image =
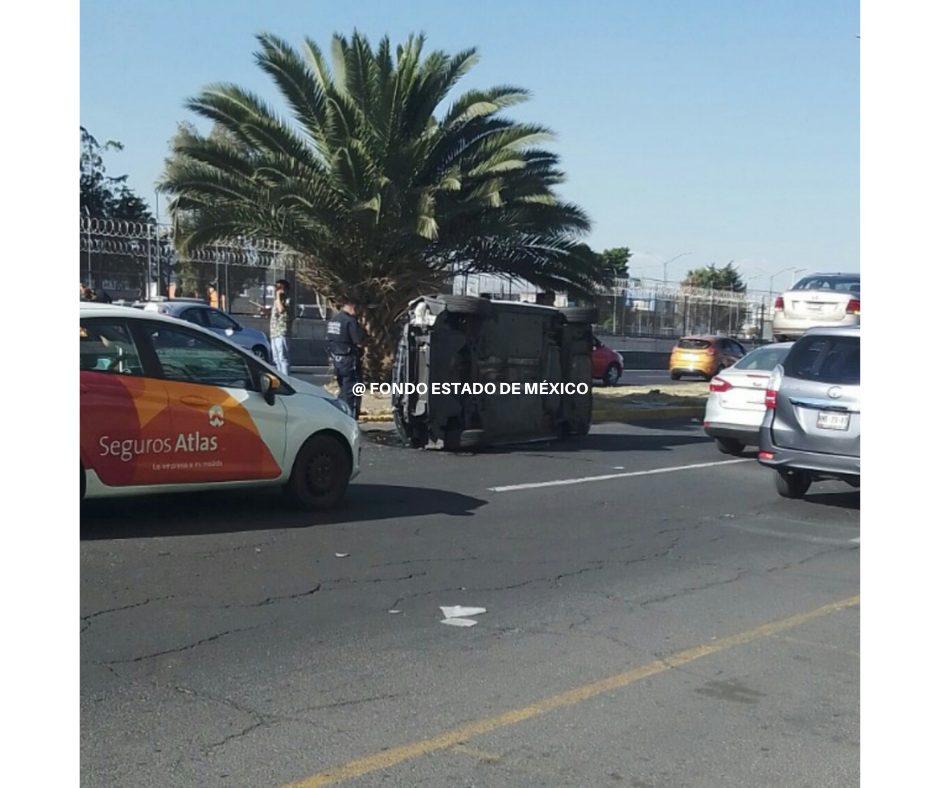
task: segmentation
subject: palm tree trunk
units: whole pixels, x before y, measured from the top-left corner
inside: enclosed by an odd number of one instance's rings
[[[362,308],[359,322],[366,336],[363,360],[363,370],[364,380],[371,382],[386,382],[390,380],[399,328],[395,321],[395,315],[384,303],[382,306]]]

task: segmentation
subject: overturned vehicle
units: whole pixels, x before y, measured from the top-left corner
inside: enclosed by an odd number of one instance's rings
[[[592,322],[597,318],[594,308],[559,309],[548,306],[453,295],[422,296],[411,302],[402,319],[402,331],[393,368],[392,404],[397,431],[404,442],[413,447],[438,446],[448,450],[469,449],[495,444],[586,434],[590,430],[592,406]]]

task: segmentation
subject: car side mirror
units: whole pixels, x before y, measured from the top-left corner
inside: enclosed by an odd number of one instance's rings
[[[262,373],[260,377],[260,382],[261,392],[266,402],[270,405],[274,405],[277,391],[280,387],[280,380],[275,376],[269,373]]]

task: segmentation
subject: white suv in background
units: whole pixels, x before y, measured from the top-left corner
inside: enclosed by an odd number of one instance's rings
[[[819,273],[807,276],[798,281],[792,288],[776,298],[773,319],[773,335],[775,342],[797,339],[810,328],[817,327],[858,326],[860,322],[860,275],[856,273]]]

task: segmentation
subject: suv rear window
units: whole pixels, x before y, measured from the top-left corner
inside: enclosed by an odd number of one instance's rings
[[[678,341],[678,348],[683,349],[696,349],[700,350],[709,348],[711,344],[710,340],[685,338]]]
[[[848,276],[812,276],[801,279],[790,290],[827,290],[837,292],[846,292],[860,295],[860,277]]]
[[[828,336],[807,336],[797,341],[790,351],[783,365],[786,376],[801,379],[833,384],[858,385],[860,378],[860,342],[858,337]]]

